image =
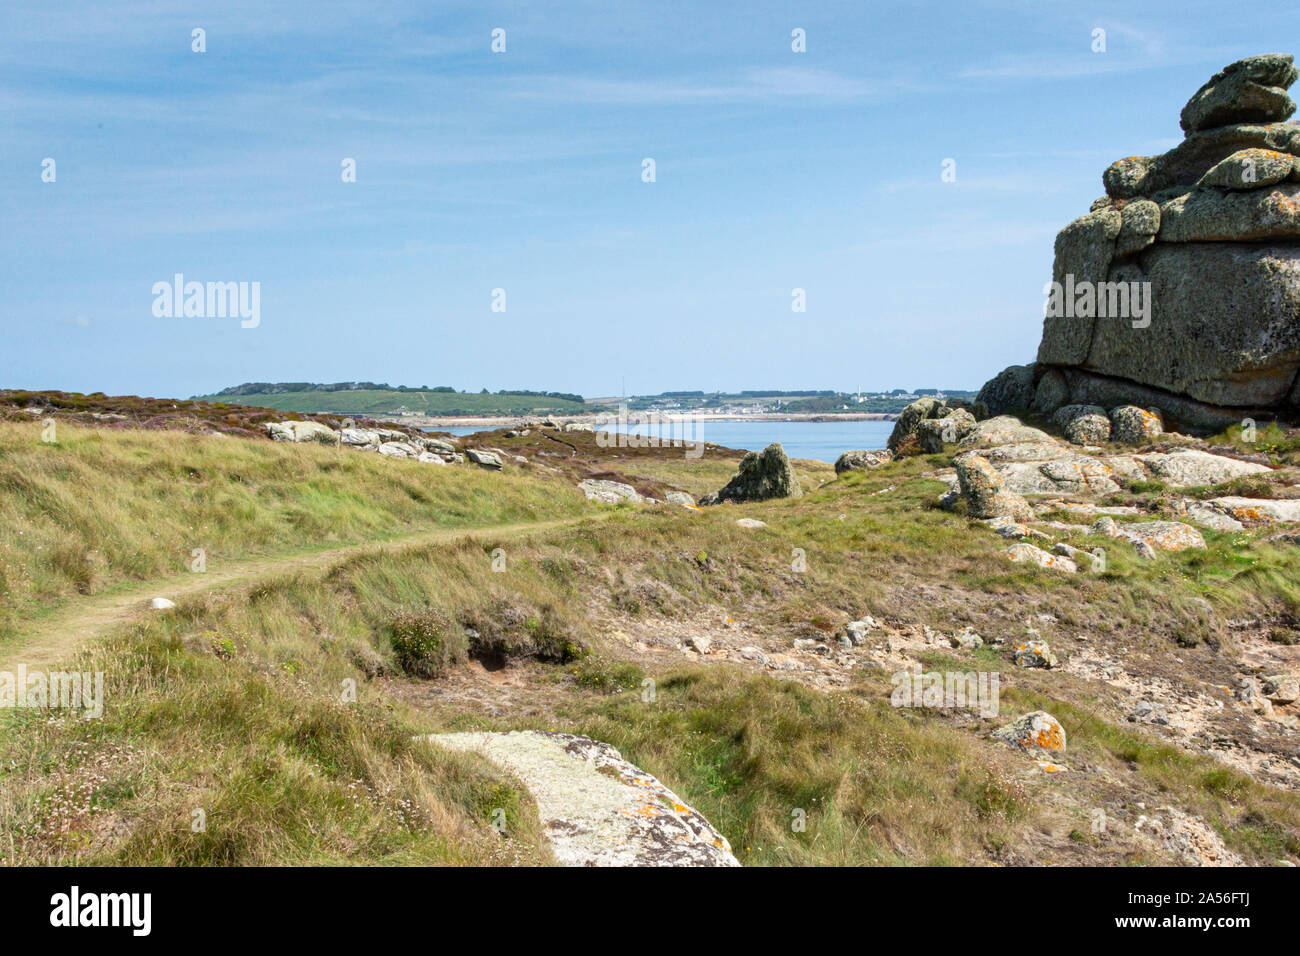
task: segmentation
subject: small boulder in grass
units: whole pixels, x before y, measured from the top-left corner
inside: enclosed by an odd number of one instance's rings
[[[284,442],[318,442],[324,444],[339,444],[339,433],[320,423],[309,421],[287,421],[278,423],[274,422],[266,423],[266,428],[272,440]]]
[[[425,451],[447,458],[456,454],[456,446],[450,442],[442,439],[421,437],[415,440],[415,444]]]
[[[1118,537],[1124,538],[1132,542],[1140,556],[1147,559],[1154,559],[1158,552],[1176,552],[1189,549],[1205,549],[1207,546],[1199,530],[1182,522],[1168,521],[1153,521],[1127,524],[1118,527]]]
[[[1020,543],[1012,546],[1005,552],[1012,561],[1018,563],[1032,563],[1044,568],[1070,573],[1076,573],[1078,569],[1077,563],[1066,557],[1052,554],[1036,546],[1024,543]]]
[[[467,449],[466,453],[471,462],[482,467],[494,470],[501,470],[503,466],[501,459],[497,454],[490,452],[477,449]]]
[[[381,438],[377,430],[352,427],[346,427],[340,430],[340,442],[344,445],[365,449],[376,450],[381,443]]]
[[[1025,751],[1036,752],[1063,753],[1066,749],[1066,735],[1063,727],[1054,717],[1043,711],[1036,711],[1024,715],[993,733],[992,737]]]
[[[398,441],[399,442],[383,442],[376,451],[382,456],[403,459],[412,459],[417,457],[419,453],[415,447],[410,443]]]
[[[595,500],[613,504],[624,502],[639,503],[645,501],[632,485],[616,481],[590,478],[579,482],[578,487],[589,500]]]
[[[890,462],[893,458],[893,454],[888,450],[864,450],[860,449],[845,451],[839,456],[834,465],[835,471],[837,476],[845,472],[872,470]]]
[[[1103,535],[1110,538],[1115,538],[1120,536],[1120,529],[1119,525],[1114,518],[1107,515],[1103,515],[1096,520],[1091,527],[1090,533],[1098,535]]]
[[[699,505],[714,505],[729,501],[736,503],[790,497],[801,497],[803,492],[797,476],[789,459],[780,443],[770,443],[761,453],[750,451],[741,460],[737,472],[723,488],[700,499]]]
[[[1049,669],[1056,666],[1058,661],[1047,642],[1039,640],[1028,640],[1017,645],[1013,655],[1014,662],[1020,667]]]
[[[154,610],[165,610],[174,608],[177,605],[172,601],[166,598],[160,597],[155,597],[150,602],[150,608]]]

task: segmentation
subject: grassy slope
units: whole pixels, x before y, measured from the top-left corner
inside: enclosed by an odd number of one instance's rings
[[[390,538],[423,530],[477,526],[580,514],[587,507],[581,496],[544,478],[494,474],[467,467],[444,468],[311,444],[287,446],[269,442],[163,432],[94,430],[61,423],[56,444],[40,441],[41,424],[0,423],[0,645],[20,617],[50,608],[74,594],[88,594],[192,567],[194,549],[205,549],[208,569],[251,556],[294,552]]]
[[[460,414],[502,415],[513,414],[582,414],[594,410],[583,403],[540,396],[381,390],[352,390],[348,391],[312,391],[230,396],[199,396],[200,400],[212,402],[232,401],[240,404],[304,413],[334,413],[352,415],[389,415],[402,406],[412,412],[425,415]]]
[[[1024,775],[1024,759],[938,714],[896,711],[886,704],[887,678],[869,675],[833,695],[726,667],[672,665],[657,674],[658,700],[649,706],[633,693],[644,673],[593,627],[586,606],[595,594],[629,614],[667,618],[712,607],[778,626],[817,627],[864,612],[995,634],[1016,616],[1049,609],[1071,627],[1131,630],[1133,644],[1161,653],[1214,634],[1196,599],[1204,598],[1222,613],[1295,607],[1300,558],[1243,536],[1212,536],[1210,550],[1143,563],[1114,551],[1105,575],[1056,576],[1010,565],[996,555],[1002,544],[985,530],[930,506],[941,485],[916,474],[941,461],[918,459],[836,483],[801,499],[693,513],[680,509],[625,510],[607,521],[507,545],[508,573],[491,571],[492,540],[352,560],[328,573],[287,576],[232,593],[188,600],[173,614],[148,619],[85,654],[83,669],[107,671],[110,707],[99,722],[13,710],[3,715],[11,740],[0,764],[0,845],[10,861],[185,863],[546,861],[526,794],[486,764],[409,743],[412,733],[473,727],[568,729],[606,739],[702,809],[750,863],[986,862],[1009,854],[1043,860],[1072,850],[1034,845],[1060,823],[1087,843],[1086,808],[1112,798],[1095,780],[1120,778],[1126,796],[1190,808],[1215,825],[1234,849],[1259,862],[1300,851],[1300,799],[1093,715],[1089,701],[1058,675],[1024,674],[1003,691],[1004,715],[1045,707],[1067,723],[1072,756],[1100,769],[1065,781]],[[596,648],[580,662],[527,667],[528,712],[493,718],[458,703],[446,682],[410,679],[399,673],[388,639],[393,621],[412,613],[446,623],[442,635],[454,661],[469,647],[457,620],[510,620],[520,641],[544,629]],[[785,569],[792,546],[806,548],[810,570],[796,577]],[[501,840],[486,825],[493,807],[507,810],[509,839]],[[184,498],[186,485],[172,480],[155,489],[163,505]],[[770,527],[757,535],[733,524],[744,513],[762,517]],[[938,581],[965,589],[958,601],[924,590]],[[342,703],[339,688],[351,678],[359,687],[357,703]],[[45,491],[63,487],[67,474],[42,472]],[[788,826],[793,808],[808,812],[806,833]],[[266,444],[267,454],[292,462],[297,450]],[[205,832],[189,828],[196,807],[208,812]]]

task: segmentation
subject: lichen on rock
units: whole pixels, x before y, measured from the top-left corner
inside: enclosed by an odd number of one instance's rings
[[[1247,417],[1300,418],[1300,171],[1300,126],[1286,121],[1296,107],[1285,91],[1298,75],[1290,55],[1268,54],[1234,62],[1204,84],[1183,109],[1184,142],[1161,156],[1131,156],[1115,162],[1102,177],[1108,194],[1057,235],[1053,282],[1102,300],[1099,284],[1105,283],[1107,302],[1119,303],[1118,314],[1087,308],[1046,316],[1035,365],[1011,367],[991,380],[980,393],[992,413],[1008,410],[1033,389],[1032,410],[1048,416],[1066,404],[1131,405],[1158,410],[1182,430],[1214,431]],[[1143,296],[1141,309],[1117,293],[1124,287]],[[1150,428],[1134,434],[1135,439],[1150,437]]]
[[[699,503],[705,505],[732,502],[761,501],[775,498],[800,497],[803,492],[792,465],[780,443],[772,443],[761,452],[748,452],[741,461],[738,471],[722,489],[701,499]]]

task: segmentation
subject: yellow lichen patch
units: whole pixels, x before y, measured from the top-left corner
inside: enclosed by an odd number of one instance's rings
[[[1051,726],[1040,730],[1033,737],[1033,745],[1043,750],[1063,750],[1064,743],[1059,726]]]

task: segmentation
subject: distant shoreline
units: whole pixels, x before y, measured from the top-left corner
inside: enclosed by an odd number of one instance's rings
[[[853,421],[894,421],[899,416],[895,413],[882,413],[870,412],[834,414],[824,413],[764,413],[740,416],[717,413],[680,413],[672,414],[628,411],[628,418],[637,423],[637,416],[642,416],[642,420],[654,420],[650,416],[667,422],[684,420],[726,422],[797,422],[830,423]],[[481,427],[485,429],[523,426],[546,418],[563,423],[577,422],[594,424],[612,423],[610,414],[589,414],[583,415],[527,416],[422,416],[406,415],[389,419],[422,428],[455,427]]]

